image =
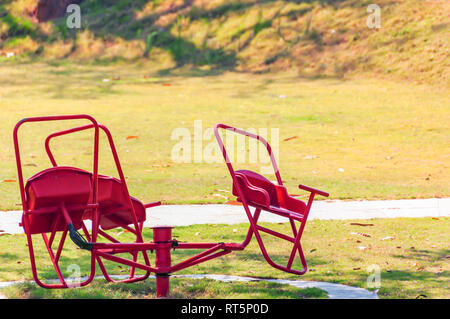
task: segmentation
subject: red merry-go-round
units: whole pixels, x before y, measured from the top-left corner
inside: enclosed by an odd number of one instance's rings
[[[65,288],[88,285],[94,278],[97,264],[106,281],[131,283],[147,279],[153,272],[156,276],[157,297],[166,297],[169,292],[169,279],[171,274],[232,252],[244,250],[254,235],[264,258],[273,268],[300,276],[307,271],[307,265],[300,241],[315,195],[329,196],[326,192],[302,185],[298,187],[310,193],[306,203],[288,194],[283,182],[270,145],[260,136],[223,124],[215,125],[215,135],[232,180],[232,191],[242,205],[250,224],[244,240],[240,243],[215,242],[211,243],[195,243],[181,242],[172,237],[172,226],[152,227],[153,241],[144,241],[142,233],[146,219],[146,209],[160,205],[158,201],[145,204],[130,195],[111,132],[89,115],[63,115],[56,116],[24,118],[17,123],[13,132],[13,136],[18,176],[23,212],[21,223],[27,239],[33,277],[37,284],[46,288]],[[24,182],[23,171],[19,143],[19,129],[25,124],[71,120],[85,120],[87,124],[52,133],[45,140],[44,146],[52,166],[35,174]],[[277,183],[273,183],[263,176],[250,170],[234,170],[221,136],[221,130],[239,134],[258,141],[264,145],[270,157]],[[50,146],[51,139],[86,130],[93,130],[93,149],[92,172],[75,167],[58,165]],[[68,236],[81,249],[90,252],[90,272],[81,282],[73,283],[63,274],[61,262],[61,255]],[[58,279],[58,283],[49,283],[39,277],[34,245],[35,237],[41,237]],[[269,254],[261,235],[262,232],[293,244],[286,266],[276,263]],[[117,171],[118,178],[99,174],[99,142],[104,133],[107,139]],[[287,235],[257,224],[262,211],[284,217],[290,223],[292,234]],[[125,279],[115,280],[105,262],[127,266],[129,271]],[[172,264],[171,252],[185,249],[202,250],[184,260]],[[122,242],[108,231],[117,229],[132,233],[133,241]],[[296,270],[293,266],[297,255],[302,268]],[[149,254],[155,254],[153,265],[150,261]]]

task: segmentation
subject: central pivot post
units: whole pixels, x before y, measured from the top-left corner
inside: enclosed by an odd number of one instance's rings
[[[153,230],[153,240],[156,245],[155,252],[155,266],[157,270],[156,277],[157,297],[167,297],[169,290],[169,276],[170,278],[169,270],[171,263],[172,234],[172,227],[168,226],[157,226],[152,228]]]

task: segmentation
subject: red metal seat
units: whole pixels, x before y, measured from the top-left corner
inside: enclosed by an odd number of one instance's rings
[[[215,135],[218,142],[233,182],[232,192],[243,205],[250,223],[250,234],[254,234],[260,247],[260,249],[266,261],[273,267],[283,271],[299,275],[304,274],[307,270],[307,263],[300,242],[312,203],[315,195],[329,196],[328,193],[301,185],[298,188],[311,192],[307,203],[290,196],[284,186],[271,148],[268,142],[260,136],[223,124],[218,124],[215,128]],[[235,171],[226,151],[222,138],[219,133],[219,129],[238,134],[255,139],[263,144],[269,155],[274,172],[277,180],[277,184],[273,183],[263,176],[255,172],[247,170],[239,170]],[[261,232],[292,243],[293,246],[286,266],[278,264],[269,255],[261,236]],[[287,218],[291,227],[292,235],[287,235],[262,226],[258,224],[258,220],[262,211],[276,214]],[[296,270],[293,265],[296,256],[299,256],[302,268]],[[255,208],[254,213],[251,212],[249,207]],[[296,222],[301,223],[297,228]]]
[[[76,230],[82,228],[82,220],[93,220],[93,209],[87,209],[88,203],[92,201],[92,174],[86,171],[72,167],[57,166],[40,172],[28,179],[25,188],[29,211],[29,233],[34,234],[47,233],[53,230],[62,231],[66,229],[65,219],[59,219],[55,226],[55,214],[60,213],[60,203],[65,204]],[[133,224],[132,212],[128,206],[128,202],[123,193],[123,187],[118,179],[107,176],[99,175],[98,196],[99,225],[104,230],[127,226]],[[146,219],[145,208],[141,201],[131,197],[138,223],[143,223]]]
[[[237,180],[248,202],[248,205],[268,211],[282,216],[289,217],[299,221],[302,221],[306,205],[303,201],[299,200],[288,195],[286,188],[281,185],[276,185],[263,176],[252,171],[246,170],[237,170],[235,172]],[[236,196],[238,201],[242,202],[237,189],[233,184],[232,194]]]
[[[83,249],[91,250],[99,235],[114,243],[120,242],[105,231],[115,228],[122,228],[135,235],[137,243],[142,243],[142,229],[146,216],[146,208],[159,205],[160,201],[144,205],[138,200],[130,196],[110,132],[88,115],[70,115],[62,116],[27,118],[18,122],[14,130],[14,142],[17,166],[23,209],[22,222],[27,237],[34,280],[40,285],[47,288],[65,288],[70,286],[64,277],[61,270],[60,259],[68,234],[76,245]],[[45,141],[45,148],[53,167],[44,170],[30,177],[24,186],[18,139],[18,130],[26,122],[58,121],[63,120],[78,120],[80,119],[89,120],[92,124],[80,126],[51,134]],[[94,131],[93,171],[89,172],[78,168],[65,166],[58,166],[50,149],[50,140],[55,137],[90,129]],[[55,270],[60,280],[60,284],[49,284],[42,282],[39,278],[36,265],[35,252],[33,245],[33,235],[41,234]],[[107,136],[120,179],[98,174],[98,164],[99,132],[101,128]],[[91,255],[91,273],[86,280],[75,285],[82,286],[87,284],[93,279],[95,272],[95,266],[97,262],[107,281],[115,281],[109,276],[105,265],[99,256]],[[130,266],[129,278],[121,282],[132,282],[146,279],[150,274],[149,269],[142,275],[135,275],[135,266]],[[135,262],[141,252],[146,266],[150,265],[146,251],[127,251],[132,257],[131,261]],[[92,229],[90,233],[85,223],[88,219],[92,224]],[[59,238],[59,242],[56,250],[52,248],[53,243]],[[84,238],[78,231],[83,230]],[[56,236],[60,231],[62,236]]]
[[[259,136],[221,124],[216,125],[215,132],[233,181],[233,192],[242,203],[250,222],[246,237],[242,243],[195,243],[179,242],[171,236],[171,227],[161,226],[153,228],[153,242],[144,242],[142,236],[143,224],[146,218],[145,209],[150,207],[157,206],[160,202],[145,204],[130,196],[115,147],[109,130],[87,115],[58,116],[27,118],[19,121],[15,127],[13,134],[18,176],[23,212],[23,225],[27,238],[33,276],[38,285],[47,288],[67,288],[73,286],[85,286],[93,280],[97,264],[107,281],[114,281],[108,273],[106,261],[129,267],[129,276],[120,282],[133,282],[146,279],[152,271],[156,274],[157,296],[166,296],[169,288],[169,277],[172,273],[245,248],[255,235],[265,260],[273,267],[293,274],[303,274],[306,270],[306,263],[300,243],[300,239],[315,195],[329,196],[327,193],[301,185],[298,187],[311,193],[307,204],[289,195],[284,187],[274,158],[269,145]],[[81,126],[51,134],[45,139],[45,149],[53,167],[40,172],[32,177],[24,184],[18,138],[18,131],[23,123],[34,122],[69,120],[82,119],[89,120],[92,124]],[[262,141],[270,155],[277,180],[277,184],[254,172],[246,170],[234,171],[218,132],[219,127]],[[93,168],[91,172],[68,166],[58,166],[50,149],[50,140],[55,137],[90,129],[94,130]],[[79,248],[90,252],[90,274],[84,281],[73,284],[67,282],[60,265],[61,255],[67,234]],[[44,283],[38,275],[32,237],[41,235],[53,266],[60,281],[58,284]],[[287,266],[279,265],[271,259],[262,240],[260,231],[290,242],[293,246]],[[119,178],[110,177],[98,174],[99,145],[99,132],[100,128],[106,134],[116,166]],[[288,218],[294,236],[285,235],[259,225],[258,220],[262,210]],[[203,250],[173,265],[171,259],[171,251],[179,249]],[[135,236],[135,242],[119,242],[108,229],[122,228]],[[303,267],[300,271],[292,268],[295,255],[299,255]],[[150,265],[147,251],[155,252],[155,266]],[[92,228],[90,233],[84,223],[88,221],[92,223]],[[59,243],[56,249],[51,246],[59,238]],[[134,273],[137,269],[145,271],[141,275]],[[249,206],[256,208],[254,213],[250,212]],[[300,222],[298,230],[295,221]],[[84,238],[78,231],[83,230]],[[142,256],[142,260],[138,260],[138,256]]]
[[[77,168],[69,167],[53,167],[40,172],[31,177],[27,182],[25,188],[28,209],[29,227],[26,231],[31,234],[37,234],[46,233],[54,231],[64,231],[67,227],[64,218],[56,218],[54,214],[62,214],[60,206],[61,202],[65,204],[72,220],[75,229],[80,229],[82,225],[83,216],[92,195],[92,174]]]
[[[128,200],[124,194],[122,182],[116,178],[108,176],[99,175],[98,180],[98,198],[99,226],[104,230],[108,230],[119,227],[125,227],[134,223],[132,211],[131,211]],[[131,196],[131,200],[138,223],[141,224],[146,221],[146,211],[143,203]],[[84,215],[84,219],[93,219],[93,214],[92,210],[87,210]]]

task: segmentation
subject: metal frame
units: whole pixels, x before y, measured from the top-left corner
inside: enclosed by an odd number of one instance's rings
[[[270,157],[272,166],[279,186],[283,186],[283,184],[275,158],[269,143],[261,136],[230,126],[223,124],[217,124],[215,127],[215,135],[233,182],[233,184],[238,194],[250,223],[250,231],[254,234],[265,260],[273,267],[280,270],[298,275],[303,275],[307,270],[307,264],[300,241],[303,233],[312,203],[316,194],[328,197],[328,193],[299,184],[299,188],[310,192],[309,199],[303,212],[298,212],[290,211],[276,207],[260,205],[249,200],[242,189],[240,184],[237,179],[237,175],[229,158],[221,136],[219,132],[220,129],[228,131],[255,139],[264,145]],[[272,260],[268,253],[261,236],[260,232],[262,232],[293,243],[293,247],[291,251],[287,265],[285,266],[278,264]],[[261,211],[264,211],[277,214],[288,218],[292,229],[292,237],[258,225],[258,221]],[[303,268],[298,270],[292,268],[297,251]],[[250,205],[255,208],[254,213],[250,212]],[[300,225],[297,230],[295,221],[299,221]]]
[[[37,117],[23,119],[16,124],[13,133],[13,137],[16,161],[23,213],[22,220],[22,225],[27,238],[29,252],[33,278],[39,285],[45,288],[66,288],[74,286],[84,286],[90,283],[93,279],[95,275],[95,256],[91,254],[91,264],[90,273],[87,279],[81,283],[73,284],[67,283],[62,274],[59,264],[59,259],[67,236],[68,230],[64,231],[57,249],[56,254],[52,248],[52,246],[56,233],[56,226],[62,216],[59,214],[56,219],[50,237],[45,233],[41,234],[53,265],[60,281],[60,284],[48,284],[43,282],[39,277],[37,271],[32,235],[28,230],[30,229],[30,215],[37,212],[29,211],[26,197],[22,170],[18,134],[19,129],[24,123],[55,121],[78,120],[87,120],[91,122],[94,129],[94,145],[93,168],[93,174],[92,183],[93,195],[92,202],[87,205],[85,209],[92,209],[94,212],[94,217],[98,215],[97,209],[98,205],[97,201],[98,195],[98,160],[99,138],[99,129],[98,124],[94,118],[88,115],[67,115],[63,116]],[[91,239],[96,242],[97,236],[97,232],[93,232]],[[44,211],[43,214],[48,213]]]
[[[114,282],[134,282],[147,279],[151,273],[156,273],[157,296],[162,297],[167,296],[169,289],[169,278],[170,274],[236,251],[244,250],[251,240],[254,233],[266,261],[275,268],[295,274],[303,274],[306,270],[306,264],[300,244],[300,239],[315,193],[328,197],[327,193],[300,185],[299,187],[312,192],[303,215],[281,210],[274,212],[289,217],[294,236],[290,237],[263,227],[257,224],[261,211],[268,207],[256,207],[253,216],[249,208],[252,204],[247,201],[236,180],[236,175],[228,157],[218,131],[221,128],[254,138],[262,142],[269,152],[278,182],[282,186],[282,181],[269,144],[261,137],[221,124],[216,125],[215,133],[234,183],[238,191],[250,223],[245,239],[242,243],[189,243],[179,242],[172,238],[172,227],[165,226],[153,227],[153,242],[144,242],[142,235],[143,222],[139,222],[128,189],[111,133],[105,126],[98,124],[93,117],[86,115],[67,115],[58,116],[27,118],[18,122],[14,129],[13,135],[17,169],[23,212],[22,224],[27,238],[33,278],[43,288],[65,288],[87,285],[93,280],[97,263],[106,280]],[[82,229],[86,239],[74,229],[69,211],[74,208],[62,201],[54,208],[45,210],[32,210],[28,208],[27,197],[24,185],[18,135],[19,128],[25,123],[67,120],[81,120],[89,120],[91,124],[80,126],[50,134],[45,141],[45,150],[54,169],[59,167],[50,148],[50,142],[53,138],[94,128],[94,143],[92,185],[92,196],[88,204],[76,208],[91,212],[92,228],[90,234],[83,221]],[[98,169],[99,149],[99,133],[101,129],[107,136],[124,194],[133,219],[133,227],[126,225],[118,225],[134,234],[136,238],[135,242],[129,243],[120,242],[100,228],[99,179]],[[30,215],[57,213],[50,234],[41,233],[52,263],[59,278],[60,284],[45,284],[38,276],[32,237],[30,231]],[[68,234],[79,247],[90,251],[91,257],[90,273],[87,279],[80,283],[72,284],[67,282],[62,273],[59,264],[61,253]],[[276,264],[269,256],[260,235],[260,231],[291,242],[294,246],[287,267]],[[130,267],[128,279],[118,281],[112,280],[102,260],[107,260]],[[202,251],[174,265],[171,261],[171,251],[178,249],[194,249]],[[56,251],[51,247],[58,231],[57,226],[63,220],[68,228],[62,231],[61,239]],[[305,268],[301,271],[295,271],[291,266],[297,250]],[[155,252],[155,266],[150,265],[148,251]],[[132,260],[117,256],[124,253],[131,254]],[[134,273],[136,269],[144,270],[146,274],[138,276]],[[157,206],[160,202],[142,205],[146,208]],[[302,221],[300,228],[296,230],[294,220]],[[141,252],[145,262],[138,262],[137,257]],[[99,236],[104,238],[109,242],[98,242]]]

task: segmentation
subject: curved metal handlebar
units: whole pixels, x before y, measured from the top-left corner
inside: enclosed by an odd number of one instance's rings
[[[261,142],[265,147],[270,157],[273,169],[279,185],[283,185],[283,184],[276,161],[274,157],[272,149],[269,143],[262,137],[258,135],[251,133],[245,131],[231,126],[219,123],[215,126],[215,130],[214,130],[216,138],[218,142],[230,173],[234,176],[234,170],[232,166],[224,145],[223,141],[219,133],[219,129],[223,129],[231,132],[249,137]]]
[[[303,185],[300,184],[298,187],[303,190],[308,191],[308,192],[318,194],[325,197],[329,197],[329,193],[307,186]]]
[[[90,125],[95,129],[94,138],[94,156],[93,165],[94,191],[93,202],[96,203],[98,195],[98,163],[99,141],[99,126],[96,120],[92,117],[88,115],[83,114],[79,115],[65,115],[57,116],[37,117],[25,118],[19,121],[14,127],[13,136],[16,160],[21,197],[23,209],[25,212],[28,208],[26,202],[24,186],[23,175],[21,163],[19,143],[18,138],[18,133],[19,129],[24,123],[33,122],[57,121],[66,120],[71,120],[84,119],[88,120],[93,123]]]

